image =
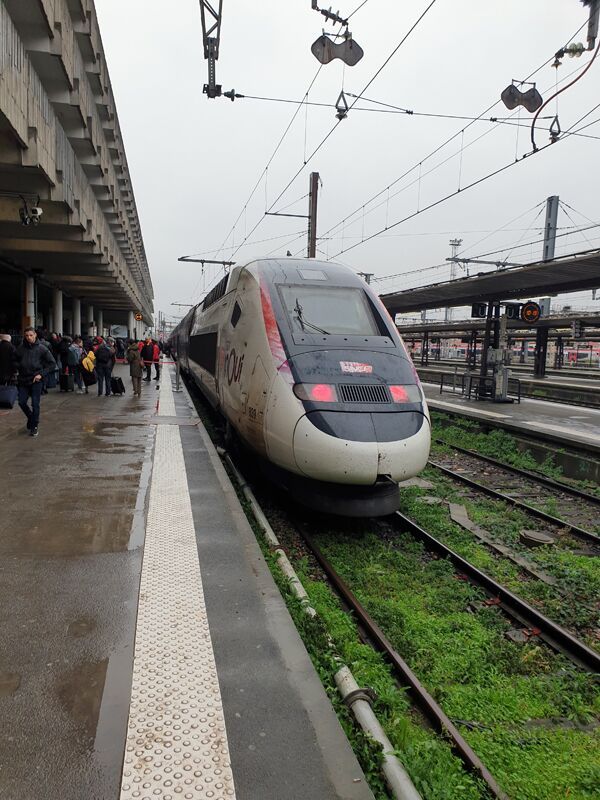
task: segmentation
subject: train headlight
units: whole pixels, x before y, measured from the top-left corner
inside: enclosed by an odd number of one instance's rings
[[[294,393],[300,400],[327,403],[333,403],[338,401],[335,385],[322,384],[295,384],[293,388]]]
[[[405,386],[401,385],[389,385],[389,389],[393,402],[398,403],[417,403],[421,401],[421,395],[418,386],[414,385],[409,385]]]

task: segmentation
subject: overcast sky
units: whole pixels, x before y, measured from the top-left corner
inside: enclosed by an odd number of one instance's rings
[[[198,0],[95,0],[155,291],[155,308],[171,315],[182,312],[170,304],[196,302],[216,279],[218,269],[176,262],[179,255],[198,254],[242,263],[269,254],[306,253],[305,219],[264,216],[267,209],[306,214],[309,172],[318,171],[322,179],[318,219],[321,254],[380,277],[400,275],[374,284],[380,292],[422,285],[449,277],[449,238],[462,238],[461,252],[470,257],[507,248],[488,258],[524,262],[539,258],[541,243],[511,248],[540,239],[545,197],[556,193],[570,208],[560,212],[557,255],[598,246],[600,231],[596,228],[574,234],[573,229],[600,221],[597,175],[600,123],[566,139],[364,243],[364,239],[530,152],[530,113],[506,111],[499,94],[513,79],[522,80],[543,64],[587,21],[587,11],[579,0],[438,0],[364,93],[364,98],[344,119],[277,202],[280,193],[337,122],[334,107],[302,106],[265,176],[263,170],[297,109],[294,104],[252,99],[206,99],[201,90],[207,79]],[[301,100],[320,66],[309,49],[324,28],[334,30],[311,6],[310,0],[224,0],[217,80],[224,88],[257,97]],[[360,94],[431,0],[369,0],[351,17],[350,30],[366,54],[352,69],[337,60],[319,70],[308,101],[334,105],[341,92]],[[564,132],[598,104],[600,57],[586,75],[543,110],[542,117],[557,115]],[[588,52],[579,59],[565,58],[558,72],[549,63],[532,77],[545,99],[572,79],[566,77],[589,62]],[[371,101],[425,113],[476,117],[498,100],[485,117],[511,118],[506,124],[379,112],[386,108]],[[360,0],[338,0],[334,7],[347,16],[360,5]],[[538,147],[547,144],[550,119],[539,121]],[[575,128],[600,118],[598,108]],[[582,305],[592,306],[590,292],[580,294]],[[574,40],[586,42],[587,24]],[[430,158],[431,152],[454,135],[454,139]],[[259,187],[245,208],[246,201],[260,177]]]

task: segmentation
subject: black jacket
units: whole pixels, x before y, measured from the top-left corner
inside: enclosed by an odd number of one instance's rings
[[[19,385],[32,385],[34,376],[38,374],[45,376],[56,369],[56,363],[48,348],[37,341],[32,344],[25,341],[16,349],[16,355],[18,370],[18,381]]]
[[[14,376],[16,372],[16,363],[15,358],[16,350],[12,343],[3,339],[0,343],[0,385],[9,382]]]

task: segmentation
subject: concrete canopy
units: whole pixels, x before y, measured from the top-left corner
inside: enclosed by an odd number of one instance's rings
[[[147,324],[152,323],[153,291],[123,143],[93,1],[75,2],[68,0],[0,0],[0,15],[2,70],[0,74],[0,270],[18,272],[97,308],[141,312]],[[39,224],[22,225],[22,216],[31,218],[32,207],[43,209]]]

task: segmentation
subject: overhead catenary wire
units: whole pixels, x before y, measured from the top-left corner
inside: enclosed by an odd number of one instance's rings
[[[555,93],[548,98],[540,107],[536,112],[531,125],[531,141],[534,151],[538,149],[535,140],[535,126],[541,112],[550,102],[576,83],[586,74],[593,64],[597,56],[600,49],[600,37],[592,57],[588,63],[577,76],[573,81],[560,89],[556,89]]]
[[[547,144],[525,155],[517,161],[512,160],[506,164],[475,180],[461,188],[454,191],[431,203],[422,209],[409,214],[393,223],[348,247],[341,250],[332,256],[333,258],[357,247],[362,244],[375,238],[383,232],[399,225],[445,202],[458,194],[463,193],[502,173],[527,159],[530,159],[543,152],[552,146],[564,141],[570,129],[568,129],[562,137],[557,141],[551,141]]]
[[[423,163],[429,160],[455,139],[462,135],[465,131],[491,111],[500,101],[496,100],[468,123],[464,128],[457,131],[436,147],[427,155],[396,179],[373,195],[370,199],[364,202],[353,211],[325,232],[325,237],[338,227],[343,226],[363,208],[371,203],[401,181],[417,168],[421,169]],[[553,61],[553,57],[547,59],[524,78],[523,82],[527,81]],[[568,40],[574,39],[588,23],[583,23]],[[580,69],[579,67],[561,80],[565,80]],[[490,129],[478,138],[482,138],[494,129]],[[450,159],[447,159],[435,168],[439,168]],[[516,116],[517,111],[506,119]],[[477,139],[467,145],[473,145]]]
[[[379,198],[388,193],[390,189],[398,184],[412,173],[419,169],[419,176],[389,197],[393,198],[404,192],[426,177],[439,169],[460,154],[493,132],[494,128],[488,129],[467,144],[448,156],[425,172],[422,171],[422,165],[436,155],[458,137],[463,137],[464,131],[490,111],[499,102],[497,101],[462,129],[456,132],[419,161],[415,163],[401,175],[385,187],[376,193],[372,197],[327,230],[324,234],[326,236],[338,228],[346,225],[361,212],[364,206],[368,206]],[[382,199],[380,203],[366,211],[367,215],[372,213],[386,203],[388,199]],[[550,59],[529,75],[531,77],[551,60]],[[570,77],[566,75],[563,80]],[[514,112],[513,116],[518,112]]]
[[[364,87],[361,93],[350,106],[349,111],[356,104],[362,95],[379,75],[410,36],[437,1],[438,0],[432,0],[414,23],[371,78]],[[313,150],[293,176],[284,187],[268,209],[270,212],[285,193],[314,157],[324,145],[340,124],[341,120],[337,121],[321,141]],[[251,230],[250,235],[256,230],[263,221],[265,215],[263,215]],[[232,257],[240,250],[244,243],[243,241],[234,252]]]

